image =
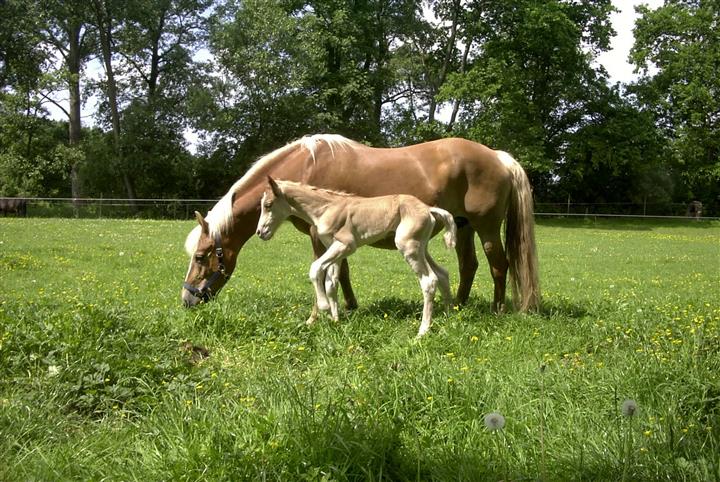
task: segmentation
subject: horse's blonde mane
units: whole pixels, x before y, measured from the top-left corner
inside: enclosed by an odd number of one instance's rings
[[[234,183],[226,193],[207,214],[205,218],[209,225],[211,236],[217,233],[226,234],[231,230],[233,217],[232,206],[234,194],[247,188],[256,182],[258,175],[281,160],[289,153],[298,147],[307,149],[315,163],[318,145],[324,142],[330,148],[333,159],[335,155],[335,149],[346,149],[352,146],[357,146],[362,144],[336,134],[317,134],[309,136],[305,136],[267,154],[258,159],[239,180]],[[200,236],[200,226],[196,226],[189,234],[185,243],[186,252],[191,256],[196,249]]]

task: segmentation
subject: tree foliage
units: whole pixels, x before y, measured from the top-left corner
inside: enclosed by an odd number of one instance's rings
[[[667,0],[664,6],[655,10],[640,6],[641,18],[635,28],[636,43],[632,51],[632,58],[636,65],[645,72],[645,76],[634,88],[644,108],[654,114],[658,125],[671,140],[673,151],[673,167],[682,180],[682,186],[689,198],[718,199],[720,191],[720,3],[714,0],[687,1]]]
[[[657,11],[641,7],[632,59],[645,75],[636,85],[611,86],[595,55],[608,49],[611,36],[611,0],[431,0],[115,0],[69,1],[9,0],[0,3],[0,158],[6,173],[0,177],[0,191],[13,194],[155,197],[216,197],[260,155],[308,132],[336,132],[373,145],[400,145],[457,134],[512,153],[528,169],[538,200],[571,199],[588,202],[701,200],[713,203],[720,181],[718,119],[718,9],[716,2],[668,0]],[[190,131],[199,138],[190,151],[185,137]],[[52,110],[66,113],[61,122],[48,120]]]

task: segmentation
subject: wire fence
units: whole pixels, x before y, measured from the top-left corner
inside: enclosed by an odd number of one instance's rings
[[[135,199],[111,198],[18,198],[26,201],[26,215],[32,217],[64,217],[87,218],[128,218],[151,219],[190,219],[196,210],[204,214],[216,203],[218,199]]]
[[[191,219],[195,210],[204,214],[213,207],[218,199],[136,199],[132,200],[119,198],[38,198],[0,198],[0,208],[4,199],[23,200],[25,209],[21,212],[14,210],[3,210],[2,215],[24,215],[32,217],[118,218],[163,219]],[[697,205],[678,203],[586,203],[561,202],[536,202],[535,207],[535,215],[540,217],[637,218],[653,218],[718,220],[720,214],[714,206],[705,206],[698,212]]]
[[[648,218],[717,219],[720,214],[715,206],[704,206],[697,202],[687,203],[634,203],[630,202],[598,203],[548,202],[536,202],[535,207],[535,216],[543,216],[592,217],[617,217]]]

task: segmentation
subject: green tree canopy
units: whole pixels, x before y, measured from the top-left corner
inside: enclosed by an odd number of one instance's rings
[[[698,198],[707,202],[717,201],[720,194],[720,3],[714,0],[696,0],[692,1],[666,0],[665,5],[655,10],[642,6],[638,10],[641,15],[635,29],[636,43],[631,53],[634,64],[646,74],[633,89],[645,108],[654,113],[657,124],[671,140],[674,154],[673,160],[675,169],[682,179],[686,199]]]

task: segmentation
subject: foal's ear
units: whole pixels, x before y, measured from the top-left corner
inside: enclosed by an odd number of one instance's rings
[[[207,222],[203,217],[198,211],[194,212],[196,218],[198,222],[201,227],[201,232],[204,234],[209,235],[209,226]]]
[[[268,176],[268,181],[273,193],[276,197],[282,197],[282,192],[281,190],[275,181],[271,176]]]

